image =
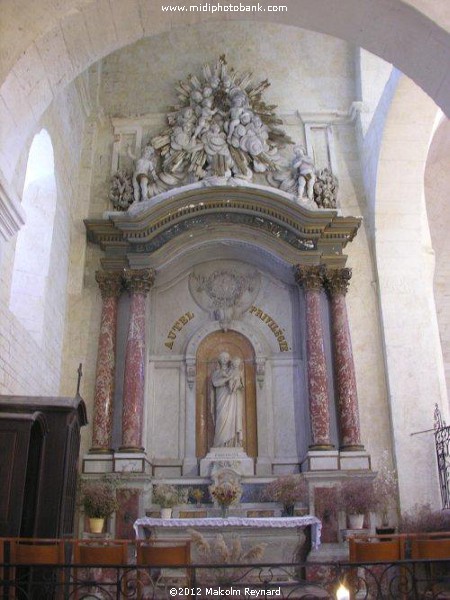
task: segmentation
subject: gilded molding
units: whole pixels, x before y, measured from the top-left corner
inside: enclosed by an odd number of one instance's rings
[[[341,294],[345,296],[348,290],[349,285],[352,274],[352,270],[349,268],[343,268],[339,269],[324,269],[324,281],[326,290],[330,296],[337,295]]]
[[[319,265],[306,266],[298,265],[297,264],[295,272],[295,277],[298,284],[306,291],[321,291],[324,286],[323,271],[323,267]]]
[[[123,284],[122,273],[119,271],[114,271],[100,270],[95,273],[95,278],[97,283],[98,283],[102,298],[115,297],[119,297],[121,293],[123,288]]]
[[[153,269],[142,269],[140,270],[124,269],[123,274],[124,281],[126,289],[131,293],[147,294],[153,285],[154,284],[155,272]]]

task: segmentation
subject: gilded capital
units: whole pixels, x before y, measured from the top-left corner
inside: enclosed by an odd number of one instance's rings
[[[330,296],[341,294],[346,295],[349,285],[350,280],[352,276],[352,270],[349,268],[342,268],[340,269],[326,269],[324,274],[325,286],[328,293]]]
[[[124,281],[126,289],[131,293],[147,294],[153,285],[155,276],[155,271],[152,269],[139,269],[141,270],[124,269],[123,274]]]
[[[101,270],[95,272],[95,278],[99,286],[102,298],[119,297],[123,288],[122,272],[118,271],[105,271]]]
[[[297,283],[306,291],[321,291],[323,288],[323,270],[321,266],[307,266],[297,265],[296,268],[295,275]]]

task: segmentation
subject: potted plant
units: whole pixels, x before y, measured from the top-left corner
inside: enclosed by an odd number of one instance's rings
[[[80,504],[84,512],[89,519],[90,529],[92,533],[101,533],[103,530],[105,519],[114,513],[119,507],[116,495],[115,487],[112,483],[105,480],[89,481],[85,480],[80,483]]]
[[[371,479],[359,477],[350,477],[342,482],[339,489],[338,500],[339,508],[345,511],[348,517],[348,524],[350,529],[362,529],[363,527],[365,514],[369,511],[375,510],[377,506],[377,499],[375,495],[373,480]]]
[[[381,526],[376,528],[377,534],[386,534],[395,532],[395,527],[389,527],[389,515],[391,510],[395,509],[397,502],[397,485],[398,485],[396,473],[394,469],[389,468],[387,451],[384,451],[378,472],[374,482],[374,490],[377,502],[377,508],[380,514]]]
[[[283,514],[286,516],[293,516],[294,512],[295,503],[298,502],[308,503],[308,484],[303,475],[297,474],[279,476],[278,478],[267,485],[265,489],[264,496],[269,500],[280,502],[283,506]]]
[[[161,518],[167,519],[171,517],[173,507],[185,501],[186,494],[184,492],[180,492],[175,486],[167,484],[158,484],[153,487],[153,502],[161,507]]]

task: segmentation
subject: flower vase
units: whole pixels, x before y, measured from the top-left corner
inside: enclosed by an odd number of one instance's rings
[[[172,515],[172,508],[161,508],[161,518],[164,519],[170,519]]]
[[[289,517],[293,517],[294,515],[294,510],[295,506],[294,504],[290,504],[288,505],[284,505],[283,509],[282,516]]]
[[[228,518],[229,514],[229,506],[224,504],[222,504],[220,505],[221,513],[221,518]]]
[[[363,529],[364,521],[364,514],[349,514],[348,516],[348,520],[349,526],[351,530]]]
[[[89,518],[89,524],[90,532],[93,533],[102,533],[104,525],[105,519],[106,518]]]

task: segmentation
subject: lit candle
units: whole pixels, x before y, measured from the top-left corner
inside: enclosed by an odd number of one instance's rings
[[[336,592],[336,600],[350,600],[350,591],[341,583],[339,587]]]

